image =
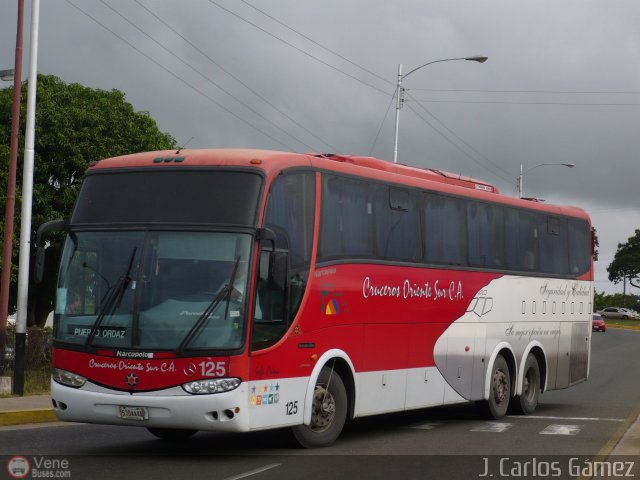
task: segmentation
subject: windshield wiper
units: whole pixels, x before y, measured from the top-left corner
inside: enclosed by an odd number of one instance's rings
[[[178,353],[183,354],[187,346],[193,339],[203,326],[222,300],[226,298],[225,319],[227,316],[227,312],[232,291],[240,260],[240,255],[236,259],[229,282],[219,291],[206,308],[189,331],[181,343],[178,348]]]
[[[125,272],[119,277],[117,281],[107,292],[101,308],[93,324],[89,335],[85,343],[85,347],[90,347],[91,346],[100,326],[107,314],[111,315],[119,307],[125,292],[131,281],[130,274],[137,249],[137,247],[134,247],[128,262]]]

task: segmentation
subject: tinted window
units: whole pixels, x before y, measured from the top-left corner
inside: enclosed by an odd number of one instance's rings
[[[373,207],[370,197],[368,185],[364,182],[357,180],[340,177],[324,176],[323,188],[322,225],[321,230],[320,251],[321,257],[372,257],[374,252],[373,217]]]
[[[315,176],[311,173],[285,175],[276,180],[270,190],[265,221],[266,226],[273,229],[278,233],[286,235],[292,267],[310,262],[312,250],[315,202]]]
[[[269,279],[270,263],[274,261],[271,253],[272,249],[270,242],[266,242],[260,254],[252,336],[252,348],[256,350],[268,347],[276,343],[283,336],[298,310],[307,284],[312,252],[315,211],[315,174],[308,171],[281,175],[273,184],[270,189],[265,217],[265,226],[273,230],[277,238],[276,244],[278,249],[286,248],[289,254],[289,259],[287,275],[289,288],[288,293]]]
[[[505,240],[506,262],[508,267],[512,269],[533,271],[539,268],[539,232],[538,215],[534,214],[530,212],[507,209],[505,213]]]
[[[72,223],[144,223],[236,224],[254,225],[261,182],[261,176],[252,173],[221,171],[164,169],[166,170],[128,171],[88,174],[84,180],[72,219]]]
[[[566,219],[548,216],[542,217],[543,223],[540,229],[542,233],[540,246],[541,250],[540,258],[542,271],[546,273],[555,273],[560,274],[568,272],[568,228]]]
[[[466,264],[466,213],[464,200],[435,194],[425,194],[424,217],[424,231],[426,258],[429,263],[439,263],[459,265]]]
[[[575,274],[581,274],[589,270],[590,266],[591,242],[591,237],[589,224],[583,221],[569,220],[569,263],[570,273]]]
[[[420,234],[420,222],[415,200],[411,198],[409,191],[381,185],[373,185],[375,218],[376,248],[379,258],[413,261],[420,261],[422,256]]]
[[[502,208],[497,206],[486,204],[473,202],[469,202],[467,210],[468,226],[468,237],[469,261],[470,265],[485,267],[504,267],[504,212]]]

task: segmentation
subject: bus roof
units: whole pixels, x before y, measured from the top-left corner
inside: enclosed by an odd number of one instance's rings
[[[440,170],[398,164],[372,157],[334,154],[296,153],[266,150],[248,149],[187,149],[179,151],[170,150],[138,153],[105,159],[91,164],[90,170],[171,166],[198,166],[253,167],[263,170],[269,176],[277,175],[283,169],[297,167],[307,167],[359,176],[392,183],[427,189],[535,210],[578,217],[589,220],[587,214],[581,208],[569,206],[559,206],[502,195],[496,187],[486,182],[469,177]]]

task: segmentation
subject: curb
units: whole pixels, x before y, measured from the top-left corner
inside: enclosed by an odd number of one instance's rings
[[[59,421],[52,409],[27,409],[29,410],[10,411],[0,412],[0,426],[7,426],[32,423],[42,423]]]

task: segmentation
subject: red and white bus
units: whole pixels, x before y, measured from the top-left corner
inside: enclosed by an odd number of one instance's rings
[[[98,161],[88,169],[74,210],[68,221],[49,222],[40,228],[38,244],[49,230],[68,232],[60,268],[54,323],[52,399],[57,417],[64,421],[143,426],[159,437],[182,438],[201,430],[240,432],[290,426],[301,446],[328,446],[338,437],[347,419],[473,400],[492,418],[504,416],[508,406],[527,414],[535,409],[541,392],[569,387],[588,378],[593,284],[591,225],[584,210],[507,197],[485,182],[439,171],[392,164],[369,157],[301,154],[252,150],[186,150],[142,153]]]

